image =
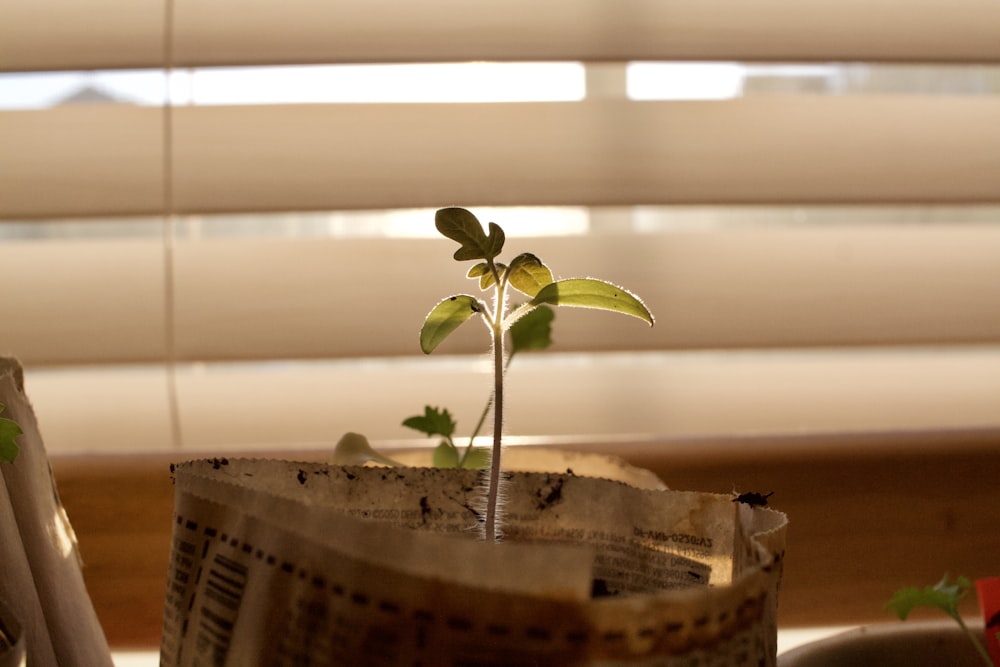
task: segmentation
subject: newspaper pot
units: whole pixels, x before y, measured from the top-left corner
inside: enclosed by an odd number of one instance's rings
[[[477,540],[469,525],[482,499],[480,472],[423,467],[379,468],[275,460],[215,459],[175,463],[175,523],[160,665],[185,665],[200,656],[225,665],[290,664],[296,661],[317,665],[364,664],[378,666],[456,664],[484,667],[551,664],[673,667],[683,665],[772,666],[776,664],[776,611],[787,520],[781,513],[734,503],[731,495],[670,491],[653,475],[611,457],[513,448],[508,453],[503,543],[494,545]]]
[[[953,620],[920,622],[890,623],[861,627],[801,646],[786,652],[778,657],[778,667],[938,667],[945,664],[951,667],[982,667],[983,660],[969,640]],[[972,628],[982,641],[983,631],[981,626]]]
[[[0,667],[24,667],[26,663],[26,643],[23,630],[15,614],[0,599]]]

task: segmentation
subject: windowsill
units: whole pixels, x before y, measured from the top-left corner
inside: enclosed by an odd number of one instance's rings
[[[854,626],[829,626],[831,627],[796,628],[778,631],[778,650],[779,654],[804,644],[815,641],[850,629]],[[113,652],[114,667],[156,667],[159,663],[159,651],[127,651],[123,650]]]

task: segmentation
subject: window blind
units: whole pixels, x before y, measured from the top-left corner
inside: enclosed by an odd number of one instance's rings
[[[430,358],[419,357],[415,332],[437,298],[470,289],[444,240],[427,237],[435,207],[461,204],[506,226],[507,216],[541,220],[574,211],[584,230],[509,238],[511,251],[534,250],[562,276],[590,274],[624,284],[643,296],[659,320],[652,330],[599,313],[559,311],[552,354],[519,359],[511,373],[510,432],[547,437],[661,438],[774,432],[1000,428],[1000,85],[996,3],[848,2],[806,7],[784,0],[760,3],[600,2],[509,3],[253,2],[167,0],[130,3],[7,0],[0,23],[0,71],[16,74],[41,71],[145,68],[163,73],[163,105],[89,103],[0,111],[0,309],[5,313],[0,348],[26,363],[30,391],[54,451],[250,448],[332,443],[346,430],[363,430],[377,440],[408,437],[398,422],[427,403],[448,405],[470,426],[489,392],[483,332],[469,325]],[[582,62],[589,75],[587,94],[577,101],[193,104],[176,102],[169,87],[176,71],[219,66],[487,61]],[[743,77],[743,94],[720,99],[642,100],[624,94],[627,62],[676,61],[873,66],[872,75],[815,92],[812,78]],[[872,83],[885,62],[897,62],[896,75],[936,65],[943,85],[901,89]],[[329,231],[357,229],[421,209],[402,235]],[[288,232],[309,215],[320,216],[322,234]],[[949,84],[971,72],[975,86]]]

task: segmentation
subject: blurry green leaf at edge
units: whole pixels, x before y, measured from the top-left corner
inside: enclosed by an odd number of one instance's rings
[[[461,468],[468,469],[484,469],[489,466],[491,457],[491,452],[490,448],[484,447],[474,447],[466,455]]]
[[[543,305],[536,308],[515,322],[510,328],[512,353],[524,350],[545,350],[552,344],[552,328],[551,324],[555,316],[554,310],[550,306]]]
[[[459,462],[457,449],[445,441],[441,441],[433,452],[433,466],[439,468],[457,468]]]
[[[913,609],[921,607],[933,607],[941,610],[953,618],[957,618],[959,600],[964,597],[972,585],[967,577],[958,577],[954,584],[949,584],[947,574],[935,585],[922,588],[914,587],[899,588],[887,604],[887,608],[896,614],[901,620],[905,620]]]
[[[365,436],[357,433],[349,432],[343,435],[335,447],[332,462],[337,465],[361,465],[370,460],[384,465],[397,466],[403,465],[398,462],[377,452],[373,449]]]
[[[19,447],[16,442],[16,438],[23,433],[16,421],[0,417],[0,462],[13,462],[16,458],[19,451]],[[0,413],[5,407],[0,403]]]
[[[478,301],[474,297],[467,295],[457,295],[445,299],[436,305],[427,316],[420,332],[420,345],[422,350],[426,355],[431,352],[456,329],[479,311]]]
[[[408,418],[401,422],[403,426],[419,431],[429,436],[439,435],[450,439],[456,429],[456,423],[447,409],[433,407],[428,405],[425,409],[423,415],[416,415]]]
[[[653,316],[641,301],[634,295],[622,288],[604,281],[587,278],[578,278],[556,281],[542,288],[530,303],[534,305],[545,304],[599,309],[626,314],[642,319],[652,326],[654,322]]]

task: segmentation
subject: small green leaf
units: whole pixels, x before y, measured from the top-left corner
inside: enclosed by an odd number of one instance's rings
[[[502,229],[494,223],[489,223],[489,237],[484,231],[481,224],[473,214],[464,208],[452,207],[438,210],[435,216],[435,225],[439,232],[446,237],[459,243],[462,247],[453,254],[454,259],[461,261],[479,259],[491,259],[497,256],[502,249],[505,239]]]
[[[490,466],[491,450],[485,447],[475,447],[468,451],[462,463],[461,467],[465,469],[477,469],[481,470]]]
[[[515,322],[509,329],[511,336],[511,353],[527,350],[545,350],[552,344],[552,322],[555,316],[554,310],[545,304],[532,310]]]
[[[488,290],[491,287],[496,284],[496,279],[494,273],[489,270],[480,277],[480,289],[484,291]],[[507,270],[507,266],[502,263],[496,263],[495,266],[498,274],[502,274]]]
[[[429,354],[456,329],[467,320],[481,311],[481,306],[477,299],[468,295],[456,295],[445,299],[436,305],[426,317],[420,332],[420,345],[423,352]]]
[[[939,609],[954,619],[959,619],[958,603],[971,588],[972,584],[968,578],[959,576],[953,584],[948,582],[947,574],[935,585],[922,588],[914,587],[899,588],[887,604],[887,608],[898,616],[901,620],[905,620],[913,609],[921,607],[931,607]]]
[[[480,262],[471,267],[467,273],[467,277],[471,279],[479,278],[485,274],[489,273],[489,268],[487,262]]]
[[[16,422],[10,419],[4,418],[0,418],[0,462],[14,462],[20,449],[15,439],[22,434],[22,430]],[[3,404],[0,404],[0,413],[4,410]]]
[[[403,421],[402,425],[421,432],[429,436],[439,435],[450,439],[456,429],[456,423],[447,409],[434,407],[427,405],[423,414],[410,417]]]
[[[494,258],[500,254],[505,242],[505,234],[500,226],[493,222],[488,223],[489,233],[487,241],[486,254],[486,258]]]
[[[459,465],[458,453],[455,447],[445,441],[441,441],[438,446],[434,449],[432,463],[434,467],[441,468],[457,468]]]
[[[554,305],[601,309],[626,314],[642,319],[652,326],[654,322],[653,316],[641,301],[635,296],[622,288],[604,281],[586,278],[561,280],[548,284],[539,291],[530,302],[531,305],[549,304]]]
[[[553,276],[548,267],[536,256],[530,253],[523,253],[511,260],[509,275],[509,284],[530,297],[535,297],[542,288],[553,282]]]

